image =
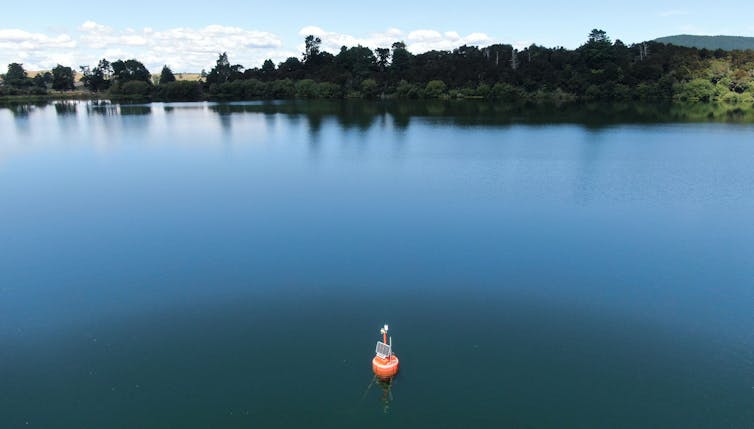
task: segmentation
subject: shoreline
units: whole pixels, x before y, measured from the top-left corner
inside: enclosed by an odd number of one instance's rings
[[[212,96],[208,95],[194,99],[170,98],[159,97],[123,96],[115,94],[86,92],[56,92],[56,93],[25,95],[6,95],[0,96],[0,105],[62,101],[106,101],[115,104],[139,104],[189,102],[207,102],[222,103],[272,101],[353,101],[403,103],[430,102],[455,102],[486,103],[516,105],[542,105],[546,104],[567,105],[606,104],[619,104],[697,106],[723,105],[733,107],[754,108],[754,101],[722,100],[681,100],[670,98],[629,99],[606,99],[582,97],[556,97],[549,94],[539,94],[535,96],[509,100],[479,96],[459,96],[455,97],[447,96],[432,98],[415,98],[399,97],[392,94],[371,98],[355,96],[347,97],[251,97],[245,98]]]
[[[400,97],[390,93],[380,97],[347,96],[341,97],[305,97],[301,96],[283,97],[228,97],[206,94],[192,99],[151,96],[135,96],[77,91],[75,92],[57,92],[45,94],[13,95],[0,95],[0,105],[61,101],[107,101],[119,104],[141,104],[157,102],[167,103],[180,102],[215,102],[219,103],[242,102],[271,101],[360,101],[383,102],[441,102],[445,101],[456,102],[480,102],[497,103],[517,105],[535,104],[569,104],[574,105],[594,103],[611,104],[661,104],[691,106],[708,105],[721,105],[754,108],[754,100],[730,100],[724,99],[702,100],[681,100],[673,98],[635,98],[607,99],[573,95],[565,96],[560,96],[556,93],[542,92],[515,99],[494,98],[474,95],[464,95],[414,98],[410,97]]]
[[[217,100],[183,101],[178,102],[208,109],[220,115],[237,113],[302,114],[316,122],[325,116],[349,114],[366,117],[374,117],[387,114],[395,118],[398,124],[407,123],[413,117],[447,117],[457,122],[471,125],[488,123],[503,124],[518,124],[581,123],[587,125],[646,123],[725,123],[754,124],[754,103],[698,102],[693,103],[661,100],[651,102],[643,101],[622,101],[618,102],[590,101],[555,102],[546,100],[510,102],[484,99],[433,99],[429,100],[401,99],[295,99],[261,99],[238,101]],[[168,102],[152,100],[128,101],[107,98],[38,97],[34,100],[19,100],[4,103],[0,98],[0,110],[10,110],[14,116],[26,116],[35,108],[54,106],[60,114],[71,114],[80,109],[90,114],[109,112],[123,115],[148,114],[155,108],[171,112],[175,108]]]

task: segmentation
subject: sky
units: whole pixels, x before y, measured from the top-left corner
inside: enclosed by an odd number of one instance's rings
[[[345,1],[251,1],[227,0],[220,2],[175,2],[134,0],[126,2],[71,2],[36,0],[25,7],[4,7],[0,19],[0,66],[13,62],[23,63],[26,70],[45,70],[60,64],[76,68],[80,65],[95,65],[101,57],[111,60],[135,58],[141,61],[155,74],[166,63],[176,72],[195,72],[212,67],[220,52],[227,52],[231,62],[250,67],[259,66],[267,57],[279,62],[290,56],[301,56],[304,36],[311,34],[321,37],[324,50],[336,53],[340,46],[388,47],[395,41],[404,40],[411,52],[418,53],[433,49],[451,49],[466,44],[484,46],[496,43],[508,43],[520,48],[533,44],[577,48],[592,28],[604,29],[613,40],[619,39],[628,44],[676,34],[731,35],[754,36],[754,2],[741,0],[693,1],[636,0],[619,2],[574,0],[568,1],[425,1],[387,0],[371,2]]]

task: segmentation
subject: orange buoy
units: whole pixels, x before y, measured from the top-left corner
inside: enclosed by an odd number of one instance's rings
[[[399,366],[399,359],[392,351],[392,337],[388,342],[388,325],[386,324],[380,331],[383,337],[383,341],[378,341],[376,347],[375,354],[376,354],[372,361],[372,368],[375,375],[381,379],[389,379],[397,374]]]

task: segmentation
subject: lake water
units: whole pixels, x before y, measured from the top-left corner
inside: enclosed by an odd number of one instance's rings
[[[612,113],[600,109],[529,111],[475,104],[294,103],[99,105],[80,103],[0,108],[0,427],[6,428],[495,427],[550,428],[750,428],[754,426],[754,128],[734,112],[718,122],[694,122],[671,111],[664,118],[652,110]],[[402,370],[390,387],[373,383],[370,363],[382,324],[388,322]]]

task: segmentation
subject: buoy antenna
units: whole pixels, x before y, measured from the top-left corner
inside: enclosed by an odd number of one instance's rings
[[[385,324],[380,330],[380,332],[383,337],[383,341],[386,345],[387,343],[387,335],[388,329],[389,329],[387,324]]]

